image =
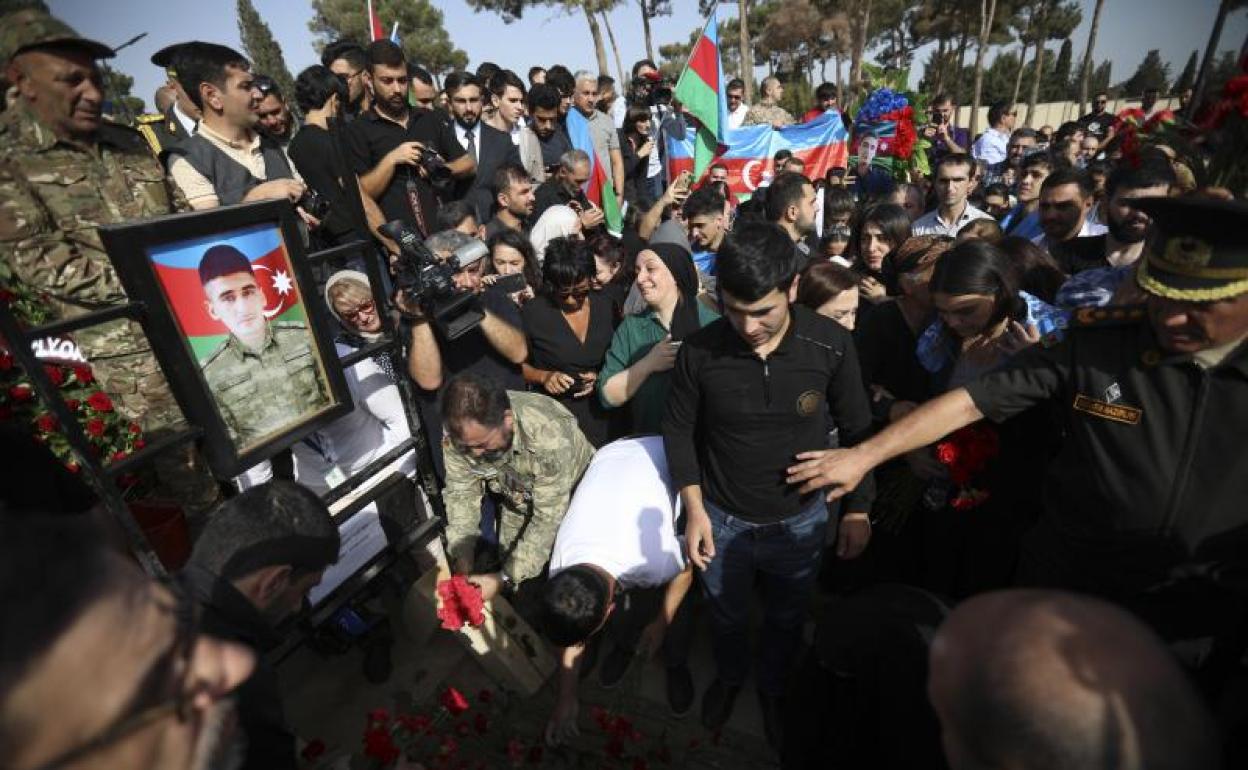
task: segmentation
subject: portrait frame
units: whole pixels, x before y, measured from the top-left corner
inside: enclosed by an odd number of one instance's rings
[[[202,453],[216,477],[231,479],[350,411],[353,407],[340,360],[336,354],[330,320],[309,267],[297,213],[287,200],[272,200],[216,208],[100,227],[101,240],[130,299],[143,305],[150,322],[148,341],[186,420],[204,431]],[[235,328],[259,334],[255,314],[229,318],[214,312],[218,306],[208,302],[200,278],[204,273],[196,266],[194,254],[224,244],[249,259],[256,285],[229,296],[263,296],[264,366],[242,354]],[[304,400],[310,405],[288,419],[269,413],[259,420],[231,408],[231,404],[255,404],[257,409]],[[216,373],[228,364],[227,383]],[[270,247],[262,256],[254,252]]]

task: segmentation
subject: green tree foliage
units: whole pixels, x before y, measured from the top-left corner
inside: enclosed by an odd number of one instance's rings
[[[1071,80],[1073,48],[1071,40],[1067,37],[1062,44],[1052,70],[1046,72],[1041,92],[1043,101],[1054,101],[1065,100],[1070,96],[1072,84]]]
[[[132,118],[145,112],[145,103],[143,99],[133,96],[131,92],[134,84],[134,78],[110,67],[106,64],[101,63],[100,67],[103,80],[105,96],[113,104],[112,113],[114,118],[128,122]]]
[[[1169,80],[1169,64],[1162,61],[1159,50],[1153,49],[1147,52],[1144,58],[1132,76],[1122,83],[1119,88],[1124,96],[1139,96],[1146,88],[1158,88],[1162,93],[1166,91]]]
[[[0,0],[0,17],[20,10],[33,9],[41,11],[45,13],[52,13],[44,0]]]
[[[1209,79],[1206,93],[1209,99],[1215,101],[1221,97],[1222,89],[1228,81],[1237,76],[1240,72],[1236,53],[1232,51],[1223,51],[1214,62],[1209,74]]]
[[[427,0],[374,0],[373,7],[388,31],[397,20],[403,51],[408,60],[424,67],[436,76],[467,67],[468,56],[453,45],[444,27],[442,12]],[[360,0],[312,0],[314,15],[308,27],[318,36],[318,48],[323,48],[326,43],[341,39],[349,39],[366,46],[370,41],[369,21],[366,17],[366,4]]]
[[[294,80],[286,64],[280,47],[274,38],[268,25],[258,13],[251,0],[237,0],[237,17],[241,40],[246,53],[251,60],[253,72],[266,75],[275,82],[292,109],[295,109],[293,98],[294,92]]]
[[[1184,68],[1175,82],[1172,90],[1175,94],[1179,94],[1194,85],[1198,61],[1197,51],[1193,50]]]
[[[1112,69],[1112,62],[1108,58],[1093,70],[1090,80],[1090,87],[1089,94],[1106,93],[1116,97],[1116,91],[1112,91],[1111,87]]]

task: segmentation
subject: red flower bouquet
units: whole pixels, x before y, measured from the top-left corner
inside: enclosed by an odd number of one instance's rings
[[[946,440],[937,444],[936,455],[941,464],[948,468],[950,479],[957,489],[949,504],[956,510],[968,510],[978,506],[989,498],[988,490],[977,488],[974,482],[1000,452],[998,433],[990,424],[982,421],[956,431]]]
[[[480,588],[468,582],[464,576],[455,576],[438,583],[436,589],[440,602],[437,613],[444,629],[458,631],[466,625],[475,627],[484,623],[483,604]]]

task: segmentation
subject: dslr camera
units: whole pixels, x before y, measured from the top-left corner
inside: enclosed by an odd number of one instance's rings
[[[476,267],[476,263],[488,252],[485,244],[476,239],[458,249],[447,259],[441,259],[431,251],[417,233],[399,219],[380,226],[379,231],[400,245],[400,253],[394,267],[396,285],[407,301],[417,303],[426,317],[430,319],[448,340],[454,340],[479,325],[485,315],[474,292],[456,288],[453,276],[462,270]]]
[[[303,195],[295,205],[301,208],[310,216],[323,223],[330,211],[331,205],[328,199],[309,186]]]
[[[425,170],[428,180],[433,188],[440,193],[448,191],[453,183],[453,174],[442,157],[436,152],[426,149],[421,155],[419,166]]]

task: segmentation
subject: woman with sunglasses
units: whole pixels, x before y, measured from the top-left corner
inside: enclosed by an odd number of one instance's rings
[[[607,412],[593,395],[598,376],[614,333],[614,311],[611,299],[603,293],[591,290],[596,268],[593,253],[584,241],[556,237],[547,244],[542,271],[543,283],[541,294],[524,305],[521,311],[530,357],[522,366],[525,382],[558,400],[574,414],[583,433],[593,446],[600,447],[609,440],[609,424]]]

